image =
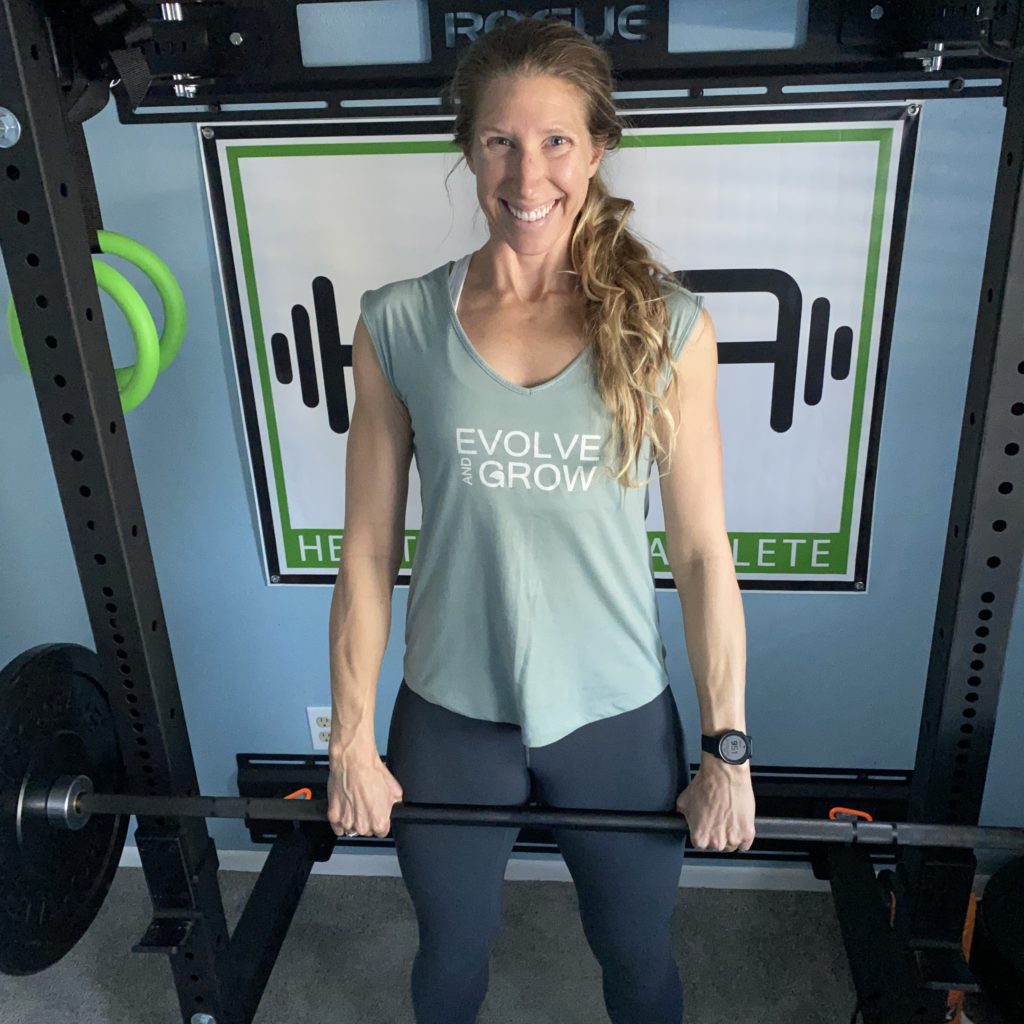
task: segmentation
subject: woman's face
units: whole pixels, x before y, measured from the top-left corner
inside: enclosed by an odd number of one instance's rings
[[[493,80],[486,89],[478,113],[467,164],[476,178],[477,199],[488,220],[492,241],[505,243],[521,255],[541,254],[568,244],[574,222],[586,199],[589,181],[598,168],[604,146],[594,148],[586,128],[583,94],[574,85],[554,76],[504,77]],[[513,212],[535,216],[548,210],[544,216],[529,222],[517,217]]]

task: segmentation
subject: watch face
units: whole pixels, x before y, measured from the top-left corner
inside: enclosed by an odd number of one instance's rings
[[[719,749],[723,759],[733,763],[739,762],[747,755],[747,743],[745,738],[739,733],[731,733],[724,736],[720,739]]]

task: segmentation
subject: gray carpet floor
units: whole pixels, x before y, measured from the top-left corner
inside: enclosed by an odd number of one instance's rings
[[[856,1001],[830,893],[732,890],[680,888],[673,917],[674,941],[685,990],[687,1024],[734,1024],[738,1019],[768,1024],[848,1024]],[[411,902],[400,878],[312,875],[254,1020],[261,1024],[412,1024],[408,979],[416,944],[416,924]],[[181,1019],[165,956],[133,954],[129,948],[143,936],[150,919],[150,902],[141,869],[122,867],[93,927],[70,955],[44,973],[26,978],[0,976],[0,1024],[173,1024]],[[477,1024],[608,1024],[601,996],[600,972],[582,932],[572,883],[551,881],[507,881],[505,886],[502,926],[492,953],[490,987]],[[229,924],[233,929],[257,876],[249,872],[221,871],[220,878]],[[965,1007],[973,1024],[1004,1024],[983,998],[969,995]]]

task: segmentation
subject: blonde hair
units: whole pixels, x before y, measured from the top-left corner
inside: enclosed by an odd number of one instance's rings
[[[652,458],[672,457],[677,426],[665,399],[676,377],[668,341],[669,314],[662,295],[666,284],[679,287],[675,277],[626,226],[635,203],[610,194],[599,170],[590,178],[587,195],[570,238],[570,258],[585,300],[584,323],[587,337],[592,338],[596,384],[613,418],[612,440],[620,465],[612,477],[627,487],[647,485],[644,479],[635,484],[630,472],[638,465],[645,435],[650,437]],[[462,54],[453,77],[442,91],[442,99],[456,108],[452,139],[465,156],[472,148],[476,117],[487,86],[497,77],[554,76],[578,87],[584,106],[584,117],[593,145],[605,144],[605,153],[617,147],[628,124],[614,106],[611,61],[606,51],[563,21],[530,17],[506,23],[475,40]],[[670,442],[667,453],[653,427],[658,415],[668,421]]]

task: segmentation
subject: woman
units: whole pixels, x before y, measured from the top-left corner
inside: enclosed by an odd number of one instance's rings
[[[624,226],[633,204],[609,195],[598,174],[602,158],[621,138],[607,53],[562,22],[530,19],[507,24],[476,41],[464,54],[448,90],[458,103],[454,137],[472,173],[491,237],[481,249],[423,275],[363,293],[353,347],[357,399],[348,443],[344,550],[331,610],[332,717],[328,818],[337,834],[388,835],[391,805],[397,801],[642,810],[684,813],[696,849],[747,850],[754,839],[750,762],[728,763],[706,747],[692,782],[678,712],[668,685],[645,528],[647,478],[654,460],[659,464],[670,564],[679,591],[704,735],[744,730],[744,616],[724,521],[720,443],[715,397],[718,352],[710,316]],[[679,1024],[683,988],[671,949],[670,922],[683,856],[681,835],[553,830],[575,883],[586,937],[601,966],[607,1011],[615,1024]],[[519,830],[512,828],[394,824],[399,865],[417,913],[420,940],[412,971],[412,999],[418,1024],[474,1022],[487,989],[489,952],[499,922],[505,865]],[[386,768],[376,749],[373,712],[377,677],[389,634],[392,585],[401,560],[413,435],[423,497],[423,527],[410,588],[403,681],[392,712]]]

